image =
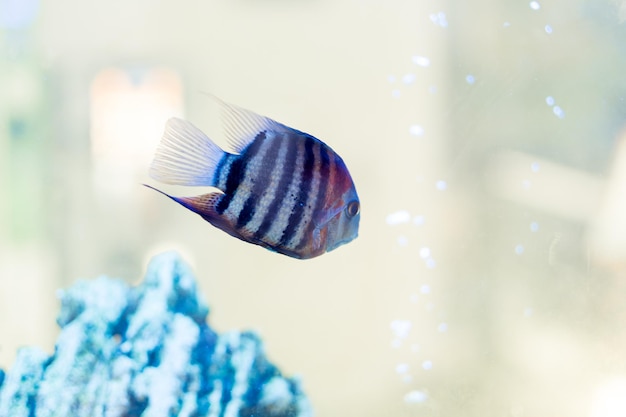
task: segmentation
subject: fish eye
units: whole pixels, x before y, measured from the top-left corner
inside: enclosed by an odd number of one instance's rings
[[[351,201],[346,207],[346,213],[348,217],[352,217],[356,216],[359,212],[360,208],[359,202],[357,201]]]

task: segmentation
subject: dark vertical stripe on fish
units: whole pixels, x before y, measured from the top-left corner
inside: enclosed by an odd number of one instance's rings
[[[327,146],[321,145],[320,154],[321,161],[320,166],[320,176],[321,180],[318,191],[315,206],[312,212],[313,217],[307,226],[307,228],[296,248],[296,250],[302,250],[310,241],[314,230],[317,225],[313,218],[321,214],[326,200],[327,194],[331,188],[330,176],[331,166],[334,162]]]
[[[222,172],[225,168],[226,163],[229,158],[228,159],[228,154],[225,154],[220,160],[214,172],[213,180],[213,184],[215,184],[219,189],[220,183],[220,179]]]
[[[213,184],[218,188],[223,191],[225,187],[226,182],[224,176],[227,176],[230,170],[230,166],[232,165],[233,159],[237,157],[237,155],[225,154],[221,159],[216,169],[213,180]]]
[[[308,202],[311,185],[312,185],[313,169],[315,161],[315,155],[313,151],[313,148],[316,143],[312,138],[307,137],[305,140],[305,151],[304,166],[301,177],[301,181],[299,193],[291,212],[287,225],[283,232],[279,245],[285,245],[290,241],[297,229],[302,219],[304,208]]]
[[[289,134],[282,135],[281,146],[288,146],[284,163],[284,168],[275,194],[259,227],[254,234],[254,238],[258,240],[263,240],[271,227],[275,218],[279,208],[285,199],[293,173],[295,163],[297,155],[298,140]]]
[[[238,187],[245,177],[248,163],[257,153],[265,139],[265,131],[259,133],[243,153],[236,157],[231,164],[224,190],[224,196],[215,207],[218,214],[222,214],[227,210],[230,203],[235,196]]]
[[[268,187],[270,178],[271,169],[267,172],[250,174],[255,175],[254,179],[254,183],[250,194],[244,203],[241,211],[237,219],[236,228],[240,229],[244,227],[250,222],[254,215],[256,210],[256,207],[262,195],[264,190]],[[282,135],[276,135],[270,142],[265,144],[270,147],[265,154],[262,160],[255,165],[258,167],[264,166],[269,167],[277,163],[276,159],[277,159],[282,142]]]

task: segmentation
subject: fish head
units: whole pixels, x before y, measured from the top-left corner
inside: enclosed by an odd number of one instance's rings
[[[337,156],[337,162],[338,174],[331,185],[333,191],[330,194],[326,202],[324,211],[326,215],[323,233],[325,236],[325,250],[330,251],[353,240],[358,236],[358,232],[360,217],[360,202],[354,184],[346,167],[341,159]]]
[[[358,231],[360,219],[360,202],[354,188],[345,193],[340,200],[341,204],[335,215],[328,221],[326,232],[326,251],[330,251],[355,239],[358,235]]]

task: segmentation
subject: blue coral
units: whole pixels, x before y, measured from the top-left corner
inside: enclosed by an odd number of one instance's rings
[[[206,320],[209,310],[196,288],[196,282],[188,266],[174,253],[166,253],[154,258],[150,264],[144,282],[136,287],[130,287],[122,281],[103,277],[89,281],[80,281],[60,295],[62,307],[57,321],[62,328],[52,357],[37,348],[24,348],[19,351],[14,365],[6,375],[0,370],[0,416],[23,417],[74,416],[105,417],[162,416],[215,417],[291,417],[312,415],[310,405],[297,380],[285,378],[266,358],[260,338],[251,332],[231,332],[218,335],[207,325]]]

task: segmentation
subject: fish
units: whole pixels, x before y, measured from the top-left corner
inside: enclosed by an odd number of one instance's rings
[[[231,149],[225,151],[189,121],[174,117],[167,121],[162,139],[157,149],[149,171],[151,177],[160,182],[173,185],[214,187],[218,190],[197,196],[175,197],[153,186],[144,184],[199,215],[212,225],[241,240],[293,258],[302,259],[315,258],[357,238],[360,219],[360,202],[353,180],[343,159],[329,146],[312,135],[292,128],[269,118],[213,97],[220,105],[226,138]]]

